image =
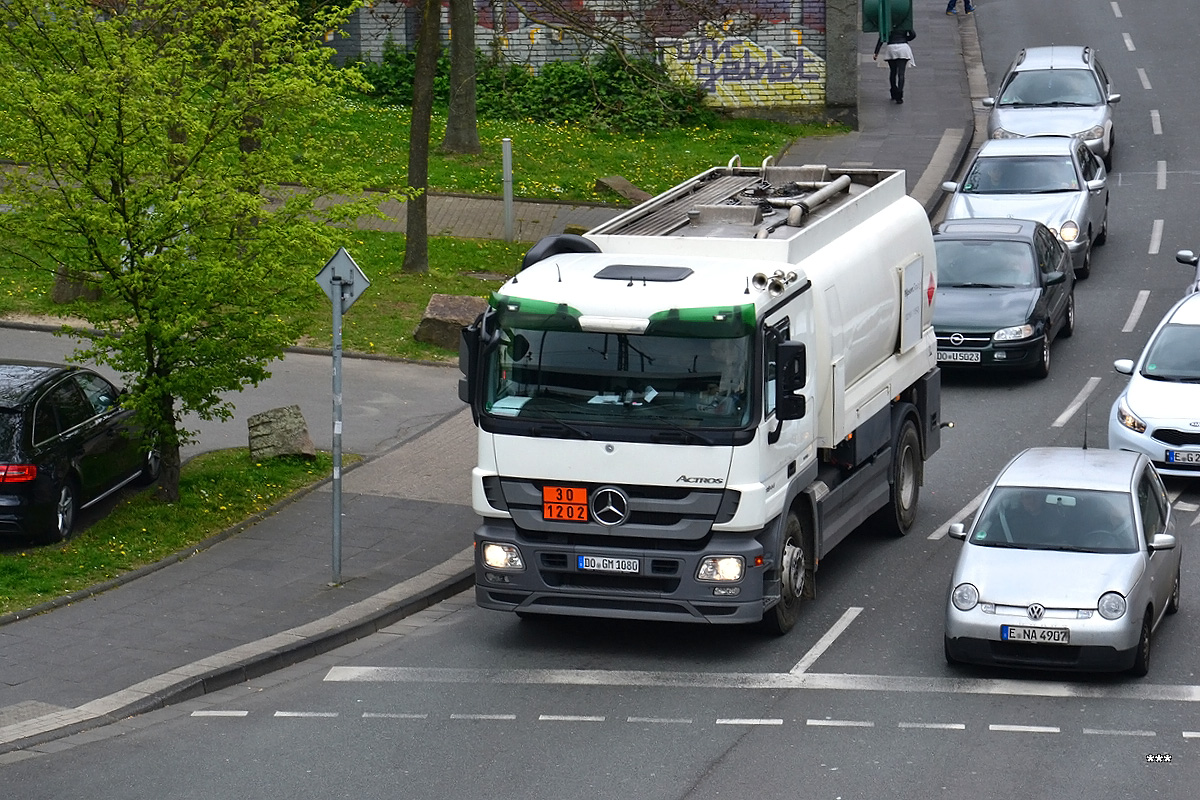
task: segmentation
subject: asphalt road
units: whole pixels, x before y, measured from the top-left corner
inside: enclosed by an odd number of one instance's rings
[[[939,646],[946,583],[958,544],[944,536],[947,523],[971,515],[974,501],[1006,460],[1027,445],[1104,445],[1109,406],[1123,382],[1111,368],[1113,358],[1136,355],[1153,326],[1182,291],[1189,273],[1172,259],[1175,249],[1200,247],[1194,212],[1200,161],[1192,146],[1200,121],[1200,89],[1194,76],[1195,15],[1185,0],[1142,4],[1065,0],[978,0],[978,24],[990,86],[1023,43],[1095,42],[1122,92],[1108,244],[1096,252],[1091,278],[1077,288],[1078,328],[1074,338],[1055,343],[1053,373],[1046,381],[947,376],[942,417],[956,423],[928,468],[917,529],[901,540],[860,529],[821,564],[817,599],[804,607],[799,625],[786,637],[772,639],[754,630],[583,620],[526,621],[476,608],[468,592],[365,640],[271,676],[93,732],[88,740],[64,742],[62,752],[4,767],[5,787],[21,797],[206,798],[220,797],[589,798],[884,798],[981,797],[1192,798],[1200,784],[1200,598],[1200,485],[1170,480],[1184,551],[1182,614],[1168,618],[1160,632],[1149,677],[1061,675],[946,666]],[[380,396],[405,397],[409,366],[378,376]],[[316,364],[296,369],[300,384],[318,380]],[[432,385],[457,378],[451,370],[427,376]],[[267,387],[259,399],[269,408],[278,399]]]

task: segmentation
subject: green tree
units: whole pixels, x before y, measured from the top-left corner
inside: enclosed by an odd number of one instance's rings
[[[93,284],[101,299],[69,308],[98,331],[73,357],[104,362],[127,377],[131,389],[123,401],[156,437],[163,459],[162,500],[178,500],[180,450],[193,436],[182,424],[186,414],[217,420],[232,416],[224,395],[269,377],[268,367],[297,336],[293,310],[324,299],[312,278],[345,237],[347,229],[329,223],[348,223],[373,209],[354,176],[330,169],[316,141],[304,139],[316,121],[336,113],[341,92],[362,81],[355,70],[335,70],[320,40],[325,31],[340,28],[351,8],[311,9],[303,20],[295,0],[102,0],[4,0],[0,5],[0,61],[6,68],[0,87],[0,157],[11,162],[0,177],[0,246],[27,263]]]
[[[440,0],[414,0],[420,18],[413,83],[413,96],[408,165],[408,184],[412,193],[406,204],[406,244],[402,272],[428,272],[428,167],[433,106],[434,81],[441,49],[440,32],[441,6]]]

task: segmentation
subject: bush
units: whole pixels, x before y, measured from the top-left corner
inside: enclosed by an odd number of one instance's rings
[[[571,122],[624,133],[638,133],[685,126],[706,126],[715,122],[716,114],[705,105],[705,93],[696,86],[671,79],[662,66],[649,59],[628,59],[611,49],[596,60],[549,62],[536,76],[523,66],[498,63],[477,52],[477,114],[486,118],[564,123]],[[363,64],[363,72],[374,88],[372,96],[389,103],[411,105],[415,54],[402,51],[389,42],[380,62]],[[449,58],[441,56],[434,88],[434,103],[444,110],[449,100]]]

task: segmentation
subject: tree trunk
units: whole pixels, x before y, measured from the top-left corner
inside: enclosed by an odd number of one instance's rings
[[[450,91],[447,126],[441,149],[446,152],[464,154],[478,154],[483,151],[478,136],[476,108],[475,15],[474,0],[450,0],[450,27],[451,31],[450,54],[451,64]]]
[[[437,63],[440,52],[440,26],[441,0],[422,0],[421,21],[414,75],[412,119],[409,148],[408,177],[410,187],[419,193],[406,201],[406,246],[402,272],[428,272],[428,266],[428,164],[433,98],[433,87]]]

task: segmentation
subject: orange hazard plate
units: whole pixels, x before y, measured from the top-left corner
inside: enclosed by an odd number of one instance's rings
[[[542,491],[543,497],[543,518],[547,520],[587,522],[588,518],[588,505],[587,490],[579,487],[549,486],[544,486]]]

